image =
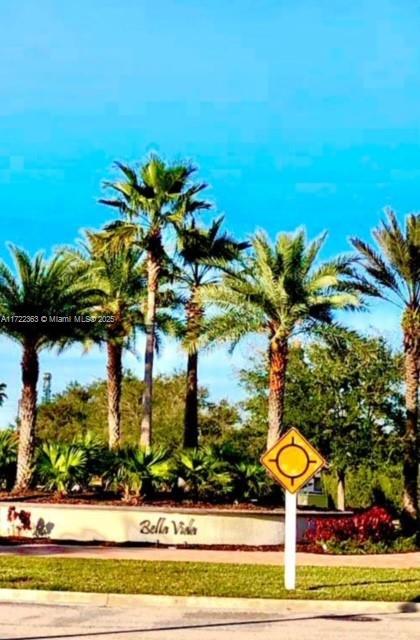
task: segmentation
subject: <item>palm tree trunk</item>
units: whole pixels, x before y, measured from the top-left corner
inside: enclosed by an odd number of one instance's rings
[[[19,438],[16,481],[13,489],[13,493],[19,493],[28,489],[31,480],[33,456],[35,444],[35,434],[37,403],[37,385],[39,373],[39,365],[38,354],[34,342],[30,339],[25,339],[23,346],[22,369],[22,392],[20,406],[20,415]]]
[[[156,308],[156,301],[160,268],[160,263],[150,251],[147,264],[148,278],[148,293],[146,317],[146,334],[145,357],[144,380],[144,387],[142,401],[143,414],[141,423],[140,446],[149,448],[152,444],[152,409],[153,387],[153,366],[154,360],[155,338]]]
[[[184,448],[194,448],[198,447],[199,430],[198,425],[198,352],[193,352],[188,354],[187,371],[187,385],[185,406],[184,427]]]
[[[405,318],[404,327],[404,351],[406,419],[406,424],[404,438],[404,451],[403,464],[404,486],[402,523],[407,533],[415,532],[419,517],[418,500],[419,454],[418,428],[419,410],[418,388],[419,384],[419,370],[418,325],[413,317],[414,322],[410,322],[410,318]]]
[[[345,474],[342,470],[338,472],[337,496],[337,509],[340,511],[345,511]]]
[[[109,341],[107,344],[107,349],[108,361],[107,365],[108,379],[107,383],[108,399],[108,441],[110,449],[114,449],[119,447],[121,443],[121,400],[122,378],[122,345]]]
[[[184,422],[184,448],[197,448],[199,440],[198,409],[198,353],[196,349],[196,345],[192,344],[191,351],[188,355]],[[200,334],[201,321],[204,313],[204,309],[196,302],[196,289],[193,289],[187,307],[187,336],[193,340],[197,340]]]
[[[282,432],[283,421],[286,373],[288,358],[288,344],[286,339],[281,340],[275,339],[271,341],[269,351],[269,389],[268,412],[268,422],[267,449],[271,448]]]

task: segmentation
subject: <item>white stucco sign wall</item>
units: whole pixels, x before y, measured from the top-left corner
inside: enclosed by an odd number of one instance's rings
[[[0,503],[0,537],[20,535],[31,538],[49,538],[53,540],[149,543],[158,543],[164,545],[237,545],[264,546],[284,544],[284,513],[280,511],[252,511],[184,509],[171,509],[161,510],[153,508],[70,505],[54,505],[38,503],[17,503]],[[301,540],[309,519],[316,514],[306,512],[298,515],[298,541]]]

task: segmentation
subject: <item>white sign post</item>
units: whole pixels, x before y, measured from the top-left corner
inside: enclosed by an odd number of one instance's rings
[[[296,513],[297,493],[292,493],[287,490],[285,492],[285,533],[284,582],[285,589],[290,590],[294,590],[296,587],[296,526],[297,518]]]
[[[279,438],[274,444],[261,458],[261,462],[273,477],[285,490],[285,567],[284,580],[286,590],[292,590],[296,588],[296,540],[297,518],[297,494],[322,467],[326,465],[325,460],[297,429],[291,428],[288,432]]]

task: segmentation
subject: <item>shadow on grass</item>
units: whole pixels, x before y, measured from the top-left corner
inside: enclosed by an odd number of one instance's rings
[[[370,580],[361,581],[330,584],[326,584],[308,587],[304,590],[311,591],[321,591],[325,589],[332,588],[342,588],[362,586],[373,586],[389,584],[396,585],[400,584],[400,581],[394,579],[390,580],[380,580],[382,581],[374,580],[370,581]],[[410,579],[404,579],[404,583],[418,583],[420,582],[418,578]]]

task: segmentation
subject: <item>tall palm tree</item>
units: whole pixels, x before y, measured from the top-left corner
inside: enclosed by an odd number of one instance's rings
[[[153,154],[137,171],[128,165],[116,163],[122,174],[122,181],[108,182],[104,185],[115,193],[115,198],[101,199],[101,203],[117,208],[125,219],[124,223],[115,226],[112,230],[116,238],[115,231],[119,230],[119,237],[129,242],[138,242],[147,252],[147,269],[148,289],[146,319],[146,334],[143,404],[143,414],[141,426],[140,444],[149,448],[152,443],[152,415],[153,369],[156,333],[157,296],[165,258],[165,252],[163,242],[163,232],[169,227],[181,223],[187,214],[186,203],[191,214],[191,202],[207,186],[203,184],[192,184],[191,179],[196,169],[189,164],[181,163],[170,165],[157,156]],[[208,207],[196,199],[195,203],[196,209]]]
[[[226,340],[234,345],[249,333],[264,334],[268,340],[269,386],[267,447],[271,447],[281,433],[283,422],[286,372],[290,339],[300,333],[316,330],[320,326],[333,323],[333,311],[340,309],[352,309],[360,304],[359,297],[353,286],[351,260],[343,256],[317,265],[317,260],[325,239],[325,234],[313,242],[307,243],[305,232],[299,231],[293,234],[280,234],[273,245],[263,233],[258,233],[252,240],[252,254],[243,260],[242,264],[228,273],[220,284],[210,286],[203,289],[204,300],[216,304],[223,313],[213,318],[209,326],[207,340]]]
[[[188,351],[187,361],[186,392],[184,423],[184,448],[194,448],[198,446],[199,431],[198,420],[198,344],[203,328],[204,315],[205,311],[199,295],[203,286],[214,285],[219,281],[224,268],[232,263],[238,258],[241,251],[250,245],[246,242],[237,242],[221,229],[223,221],[223,217],[214,220],[208,228],[197,225],[194,219],[179,227],[177,253],[179,258],[176,273],[176,277],[187,297],[185,306],[186,312],[186,320],[184,330],[184,337]]]
[[[19,492],[27,489],[31,478],[31,469],[35,440],[37,397],[37,385],[39,373],[39,354],[41,350],[57,345],[63,347],[73,340],[79,330],[72,321],[73,317],[88,312],[95,300],[96,292],[88,287],[85,279],[69,258],[60,253],[47,262],[42,252],[31,258],[24,250],[11,246],[11,252],[15,265],[15,273],[4,263],[0,261],[0,331],[21,345],[23,353],[21,365],[22,371],[22,391],[20,407],[20,418],[17,474],[14,491]],[[69,318],[72,320],[61,322],[52,318]]]
[[[146,279],[142,261],[143,253],[138,247],[132,246],[118,248],[102,244],[100,235],[88,232],[83,252],[75,255],[88,270],[90,283],[99,291],[99,299],[95,312],[106,320],[102,323],[95,323],[88,337],[97,342],[106,342],[107,352],[108,436],[109,449],[118,448],[121,443],[121,399],[123,370],[122,365],[123,350],[132,346],[137,328],[144,329],[144,304],[146,297]]]
[[[419,411],[420,334],[420,214],[412,214],[407,216],[403,230],[394,214],[391,210],[384,222],[372,232],[377,245],[376,249],[367,243],[357,238],[352,238],[351,242],[359,252],[366,276],[361,283],[370,295],[392,302],[402,310],[402,323],[405,369],[405,380],[406,422],[404,438],[403,466],[404,480],[404,494],[403,498],[404,520],[407,529],[414,529],[419,518],[418,501],[419,437],[418,431]]]

